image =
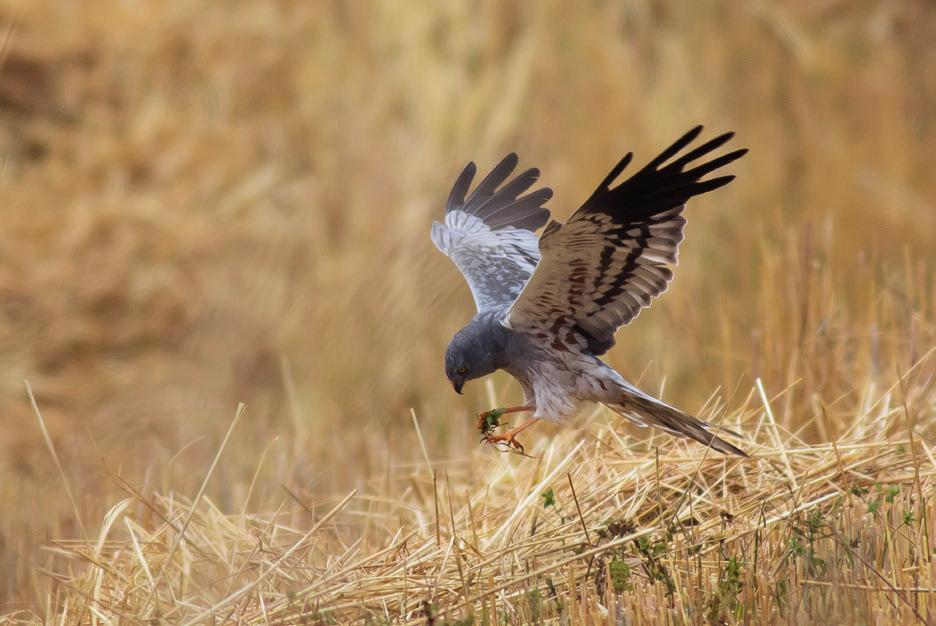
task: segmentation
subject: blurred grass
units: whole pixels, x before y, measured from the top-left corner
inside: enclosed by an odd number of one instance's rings
[[[490,404],[482,384],[473,384],[465,399],[454,396],[441,371],[446,340],[472,313],[470,297],[455,270],[430,245],[427,232],[462,164],[473,158],[484,168],[512,149],[557,191],[551,206],[558,216],[570,214],[625,150],[641,161],[694,123],[704,122],[712,132],[732,129],[752,152],[735,169],[739,179],[725,191],[692,204],[679,272],[669,294],[620,334],[610,359],[624,374],[692,411],[717,388],[743,396],[758,376],[773,393],[792,385],[776,410],[781,424],[812,442],[834,438],[878,385],[888,385],[934,344],[936,185],[931,169],[936,147],[936,12],[927,2],[682,2],[506,3],[176,2],[163,4],[2,0],[0,9],[0,182],[4,226],[0,233],[0,497],[0,529],[0,607],[40,604],[50,583],[34,571],[47,540],[79,533],[23,391],[22,379],[30,379],[86,521],[99,520],[120,493],[106,470],[120,473],[143,490],[194,492],[239,400],[249,408],[210,489],[221,508],[240,507],[262,451],[276,438],[258,484],[297,486],[327,494],[379,481],[387,466],[420,458],[408,411],[416,408],[433,451],[460,458],[473,446],[470,415]],[[275,507],[283,495],[277,488],[253,493],[256,507]],[[496,378],[501,398],[518,391],[505,377]],[[816,418],[820,402],[828,404],[828,419]]]

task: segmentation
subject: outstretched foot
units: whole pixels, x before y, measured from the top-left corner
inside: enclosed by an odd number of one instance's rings
[[[514,433],[520,429],[513,429],[501,434],[486,434],[483,440],[492,445],[497,445],[503,443],[507,444],[507,449],[515,451],[524,454],[524,447],[516,438]]]
[[[494,429],[500,425],[499,419],[505,412],[511,412],[511,409],[496,409],[479,415],[479,429],[483,435],[482,440],[492,445],[496,446],[501,443],[506,444],[506,449],[521,454],[525,454],[523,445],[516,439],[516,435],[537,422],[539,418],[532,418],[521,424],[503,433],[495,434]],[[513,407],[512,411],[529,410],[534,410],[528,407]]]

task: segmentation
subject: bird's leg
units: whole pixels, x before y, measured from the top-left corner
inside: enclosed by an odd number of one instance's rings
[[[494,429],[500,425],[499,420],[503,415],[516,412],[531,411],[535,410],[535,407],[524,405],[512,406],[514,407],[498,408],[480,413],[477,419],[477,427],[479,431],[486,435],[490,434]]]
[[[486,434],[485,441],[493,445],[500,443],[506,443],[508,447],[522,453],[524,452],[524,448],[521,443],[515,439],[516,435],[539,421],[539,418],[530,418],[529,420],[501,434]]]

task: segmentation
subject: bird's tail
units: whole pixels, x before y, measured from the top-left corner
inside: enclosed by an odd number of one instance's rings
[[[712,433],[710,429],[719,428],[649,396],[634,388],[631,390],[624,390],[619,403],[607,403],[608,407],[640,426],[653,426],[675,435],[692,439],[725,454],[733,454],[744,457],[748,456],[745,452]],[[733,435],[738,436],[725,429],[720,429]]]

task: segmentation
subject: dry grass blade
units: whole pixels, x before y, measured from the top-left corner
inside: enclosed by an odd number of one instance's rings
[[[84,538],[88,539],[87,531],[82,519],[78,505],[71,490],[67,477],[59,459],[45,423],[28,380],[24,380],[24,385],[36,418],[42,433],[43,439],[52,458],[55,464],[70,504],[71,504],[76,521]]]
[[[162,569],[156,578],[157,585],[153,586],[150,597],[145,605],[155,596],[157,586],[162,580],[166,573],[166,569],[171,562],[184,538],[187,530],[208,483],[235,428],[246,408],[245,404],[239,403],[235,412],[234,416],[194,498],[184,521],[170,549]]]

